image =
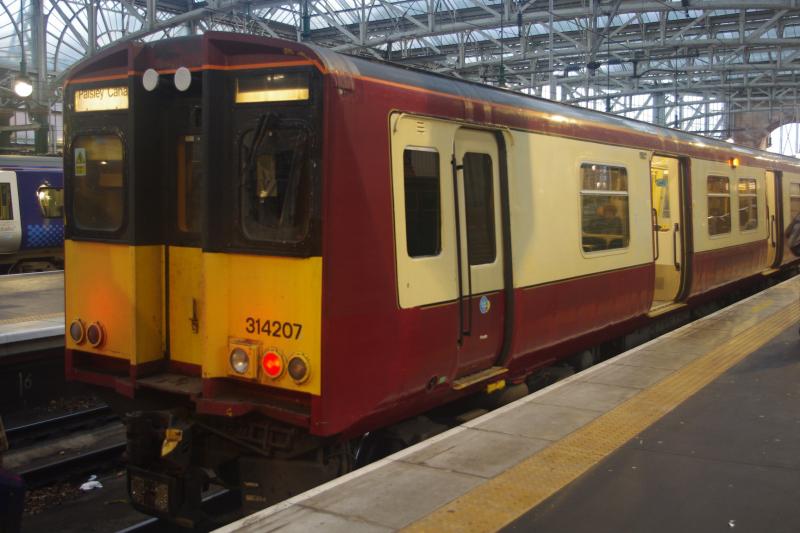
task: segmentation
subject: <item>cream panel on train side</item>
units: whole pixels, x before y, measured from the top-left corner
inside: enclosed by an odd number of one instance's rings
[[[653,261],[653,251],[650,227],[650,152],[549,136],[515,131],[509,153],[510,198],[512,243],[515,287],[535,285],[639,265]],[[629,222],[629,241],[627,247],[589,252],[585,252],[582,228],[582,184],[581,168],[583,164],[626,168],[627,173]]]
[[[744,244],[767,239],[769,229],[765,190],[765,169],[741,166],[734,169],[727,163],[693,159],[691,168],[694,251],[701,252]],[[751,188],[755,182],[755,191]]]

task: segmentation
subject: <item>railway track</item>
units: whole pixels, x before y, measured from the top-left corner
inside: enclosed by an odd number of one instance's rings
[[[41,487],[49,484],[100,470],[103,470],[119,462],[126,447],[125,440],[99,447],[86,450],[62,459],[56,459],[16,471],[25,481],[26,485],[29,489]]]
[[[117,463],[125,449],[126,443],[124,427],[117,416],[106,406],[99,406],[30,423],[11,427],[6,430],[10,448],[4,459],[4,466],[22,477],[29,488],[36,488],[75,477],[89,472],[94,473]]]
[[[97,406],[29,423],[6,428],[6,434],[10,447],[15,449],[30,445],[35,442],[65,434],[105,424],[118,418],[108,406]]]

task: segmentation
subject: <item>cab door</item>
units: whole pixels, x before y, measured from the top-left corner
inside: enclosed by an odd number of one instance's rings
[[[164,156],[167,180],[167,208],[169,229],[166,250],[166,303],[168,325],[167,332],[167,354],[173,362],[195,365],[202,365],[205,306],[203,296],[203,285],[201,228],[203,220],[203,146],[201,132],[200,99],[184,98],[174,103],[167,114],[169,120],[164,129]]]
[[[21,232],[20,207],[18,195],[16,172],[10,171],[0,171],[0,254],[16,253],[19,250],[21,241]]]
[[[493,133],[460,127],[455,134],[452,160],[454,184],[457,251],[456,258],[458,277],[458,303],[460,328],[457,341],[458,349],[458,363],[457,378],[480,372],[493,366],[502,348],[505,310],[503,245],[500,158],[497,139]]]

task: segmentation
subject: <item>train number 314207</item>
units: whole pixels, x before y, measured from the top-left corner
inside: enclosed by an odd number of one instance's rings
[[[275,337],[291,339],[299,339],[302,329],[302,324],[296,323],[283,322],[274,320],[263,320],[258,318],[248,317],[245,320],[247,333],[261,333]]]

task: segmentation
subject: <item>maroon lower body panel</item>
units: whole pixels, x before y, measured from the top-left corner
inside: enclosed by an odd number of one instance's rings
[[[739,281],[756,274],[765,269],[767,265],[767,240],[761,240],[755,242],[708,251],[694,253],[692,268],[691,297],[714,289],[728,283]]]
[[[592,339],[593,334],[642,316],[648,312],[652,301],[654,286],[654,265],[650,263],[629,268],[518,290],[515,295],[514,340],[512,348],[512,359],[538,353],[547,358],[546,350],[564,346],[566,350],[574,348],[575,342]],[[550,354],[553,358],[561,355],[561,351]]]

